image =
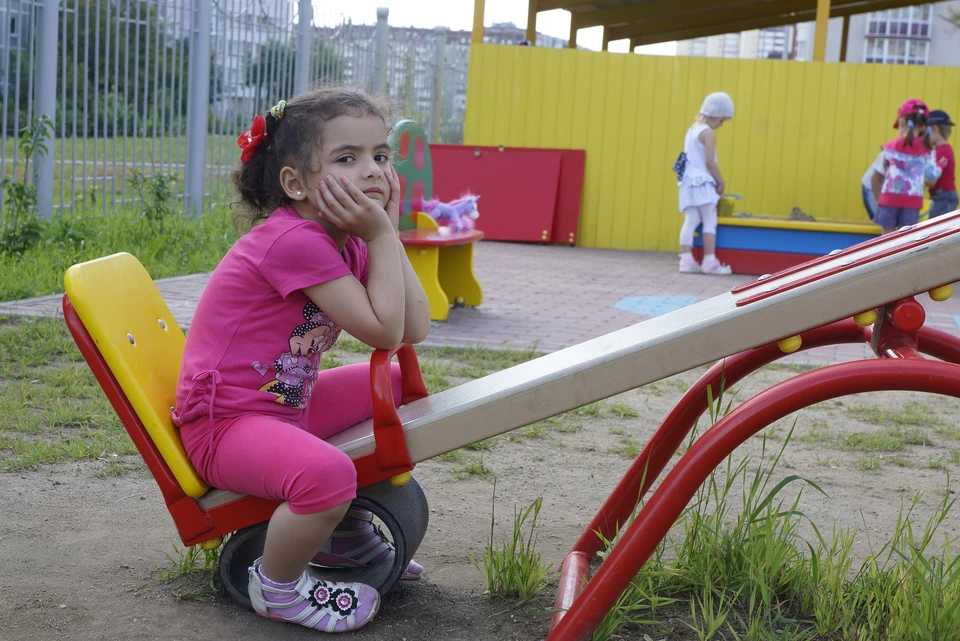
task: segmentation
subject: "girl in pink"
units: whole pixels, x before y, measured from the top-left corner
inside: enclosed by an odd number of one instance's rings
[[[331,633],[360,628],[374,617],[381,597],[370,585],[317,581],[304,572],[309,563],[356,565],[387,561],[393,550],[373,526],[371,513],[349,508],[357,489],[355,468],[349,457],[323,439],[373,415],[367,363],[320,371],[320,356],[333,346],[342,329],[372,347],[387,349],[424,340],[430,324],[427,298],[398,240],[399,181],[391,163],[384,112],[364,94],[346,89],[320,88],[279,103],[264,117],[256,115],[251,130],[240,135],[241,163],[233,177],[240,196],[236,221],[244,234],[219,263],[203,293],[188,333],[173,414],[188,456],[202,478],[213,487],[282,501],[269,522],[263,556],[249,570],[249,595],[257,614]],[[423,568],[411,561],[405,578],[418,578]],[[394,398],[400,399],[399,370],[394,368]]]
[[[884,145],[882,151],[884,175],[876,216],[874,222],[881,226],[884,233],[890,233],[901,227],[914,225],[918,222],[925,189],[925,180],[935,180],[941,173],[936,163],[934,148],[930,140],[928,121],[929,111],[924,101],[912,99],[907,101],[900,107],[894,129],[904,128],[906,133]]]

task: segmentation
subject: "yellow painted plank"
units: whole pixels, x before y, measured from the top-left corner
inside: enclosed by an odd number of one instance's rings
[[[623,88],[618,107],[618,117],[620,142],[615,160],[616,179],[613,206],[615,212],[611,246],[620,249],[630,248],[629,232],[631,223],[635,218],[643,215],[632,195],[634,182],[639,180],[634,167],[635,152],[638,147],[637,140],[637,122],[636,117],[639,87],[638,79],[642,57],[634,54],[622,55],[623,61],[623,69],[619,79]]]
[[[495,45],[497,61],[496,68],[496,84],[497,100],[494,110],[494,124],[492,140],[487,144],[500,145],[509,145],[512,103],[520,98],[513,95],[513,76],[515,69],[515,64],[513,55],[515,46]]]
[[[821,66],[819,117],[820,126],[813,132],[810,143],[814,145],[816,156],[813,175],[813,190],[809,212],[815,217],[825,217],[825,212],[830,212],[833,195],[827,192],[832,173],[839,170],[830,157],[833,147],[833,138],[837,120],[836,109],[839,78],[838,65],[822,63],[808,63]],[[857,185],[854,180],[851,186]]]
[[[527,99],[527,109],[524,115],[525,121],[522,144],[528,147],[547,147],[543,139],[542,130],[545,120],[544,97],[545,88],[548,81],[545,71],[547,49],[540,47],[521,47],[530,50]]]
[[[603,145],[600,175],[597,220],[596,245],[604,247],[618,247],[623,245],[615,241],[613,234],[614,221],[627,215],[625,211],[615,206],[616,196],[619,189],[617,182],[617,174],[620,146],[633,143],[633,140],[624,140],[620,127],[605,125],[601,136]],[[600,109],[603,123],[621,123],[621,115],[625,54],[607,52],[601,55],[607,64],[606,89]]]
[[[769,102],[766,108],[767,133],[766,137],[763,172],[766,175],[781,176],[782,160],[785,151],[783,147],[784,130],[786,126],[785,118],[786,102],[786,73],[789,63],[781,60],[764,60],[759,63],[769,68],[769,81],[764,89]],[[764,213],[775,215],[786,215],[794,205],[786,195],[785,186],[781,180],[762,180],[761,185],[762,189],[761,196],[764,206]]]
[[[504,48],[508,53],[507,59],[512,72],[512,85],[510,105],[507,127],[507,136],[501,143],[510,146],[525,146],[528,103],[530,88],[530,65],[531,57],[534,47],[526,47],[514,46]]]
[[[553,50],[542,49],[544,64],[544,75],[543,98],[539,114],[531,109],[529,118],[540,119],[540,146],[546,148],[558,148],[559,116],[559,103],[566,86],[561,75],[561,57],[554,54]]]
[[[832,174],[829,190],[832,196],[828,211],[821,216],[836,219],[846,219],[852,222],[865,222],[869,220],[863,206],[860,186],[860,178],[869,165],[860,160],[863,150],[854,148],[853,137],[854,131],[860,128],[859,107],[856,94],[852,90],[854,85],[853,78],[856,67],[852,65],[839,65],[838,70],[838,91],[836,101],[836,131],[833,138],[833,150],[830,161],[837,170]],[[857,156],[857,162],[851,162],[855,152]]]
[[[632,160],[630,168],[633,178],[630,194],[631,210],[633,214],[628,221],[628,249],[637,249],[650,246],[646,243],[646,222],[655,217],[659,217],[661,213],[650,208],[651,192],[659,189],[659,185],[650,182],[650,151],[647,144],[652,126],[650,122],[650,115],[654,107],[652,98],[655,94],[656,62],[659,58],[636,54],[632,59],[639,61],[634,67],[637,71],[628,71],[624,81],[629,85],[633,83],[637,88],[634,112],[625,112],[625,118],[633,121],[634,141]]]
[[[594,53],[570,49],[558,52],[575,70],[570,80],[571,84],[567,88],[569,95],[562,98],[558,117],[559,123],[558,141],[561,147],[586,150],[585,159],[584,178],[577,238],[577,245],[590,246],[584,236],[588,226],[592,189],[591,169],[598,165],[599,159],[588,146],[587,122],[590,116],[589,110],[590,100],[588,90],[592,67],[591,63]]]
[[[800,206],[804,210],[809,193],[798,190],[799,178],[799,160],[801,152],[805,145],[804,138],[801,134],[804,114],[802,108],[806,72],[809,68],[807,64],[781,60],[780,65],[785,81],[782,140],[781,147],[781,174],[779,198],[784,207]]]
[[[561,62],[558,71],[560,82],[560,92],[558,97],[557,114],[557,128],[554,140],[559,148],[585,149],[584,143],[579,138],[575,140],[573,124],[575,120],[575,106],[587,98],[579,96],[584,92],[576,90],[580,83],[586,83],[586,78],[583,74],[590,68],[581,62],[581,52],[574,49],[563,49],[561,50],[551,50],[550,55],[551,59],[557,59]],[[586,158],[586,162],[590,163],[590,158]]]
[[[752,168],[754,155],[752,125],[753,111],[751,100],[754,90],[754,82],[757,66],[751,61],[736,61],[739,68],[736,84],[730,85],[733,90],[731,94],[735,104],[735,115],[726,136],[732,141],[731,148],[732,167],[722,169],[730,174],[729,191],[743,197],[739,204],[740,208],[747,211],[753,211],[758,201],[755,197],[751,198],[747,192],[747,183],[751,174],[756,170]]]
[[[795,184],[796,193],[802,202],[801,206],[807,211],[813,211],[813,194],[816,190],[814,171],[817,165],[821,160],[813,143],[815,134],[821,127],[819,106],[823,65],[802,63],[804,76],[800,101],[800,124],[797,130],[801,137],[801,141],[797,156],[798,162]]]
[[[855,233],[872,233],[877,230],[877,226],[869,222],[852,223],[840,222],[825,222],[793,221],[782,219],[760,219],[724,217],[720,219],[720,224],[726,226],[776,229],[811,230],[828,232]]]
[[[483,145],[495,144],[496,110],[499,98],[497,81],[498,71],[497,47],[493,45],[472,45],[480,50],[482,56],[481,73],[481,97],[479,101],[481,109],[477,116],[479,123],[476,144]]]
[[[728,184],[727,190],[731,193],[737,193],[734,189],[737,178],[735,172],[734,162],[737,146],[743,142],[734,134],[736,125],[739,120],[736,108],[738,99],[736,95],[738,86],[739,70],[742,66],[738,59],[720,59],[719,86],[731,96],[735,105],[735,118],[724,125],[726,142],[720,153],[720,160],[725,172],[724,177]],[[700,105],[694,105],[695,110]]]
[[[755,74],[752,94],[747,97],[749,109],[745,119],[751,131],[751,152],[742,195],[745,200],[746,210],[755,213],[771,213],[771,204],[764,199],[765,182],[769,179],[763,170],[766,165],[768,148],[766,143],[770,125],[770,96],[768,91],[772,66],[770,61],[751,60],[744,63],[753,66]]]
[[[589,79],[589,90],[586,122],[586,146],[588,159],[592,157],[594,162],[588,161],[586,169],[586,181],[583,200],[585,204],[582,214],[581,237],[585,246],[597,247],[597,229],[600,213],[600,186],[604,156],[604,129],[615,124],[604,122],[606,102],[606,93],[608,89],[607,78],[610,54],[606,52],[589,52],[590,72],[584,76]]]
[[[475,144],[479,135],[480,115],[482,111],[480,104],[483,94],[481,90],[481,67],[483,63],[483,46],[471,45],[469,56],[467,90],[464,123],[464,144]]]
[[[658,126],[651,121],[651,136],[649,148],[651,152],[649,171],[652,197],[648,229],[648,240],[656,250],[675,251],[678,247],[678,234],[680,219],[678,213],[676,186],[671,191],[667,186],[676,184],[671,168],[672,164],[682,147],[684,134],[691,124],[705,93],[701,82],[699,99],[689,100],[691,69],[695,78],[705,65],[705,58],[677,58],[673,60],[666,59],[658,66],[655,103],[651,114],[665,114],[665,127]],[[691,110],[691,102],[696,102],[696,107]]]

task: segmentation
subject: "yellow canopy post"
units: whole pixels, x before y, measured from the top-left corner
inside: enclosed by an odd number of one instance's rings
[[[483,24],[484,20],[485,4],[485,0],[474,0],[474,14],[473,27],[471,37],[471,44],[480,44],[483,42],[484,30]]]
[[[843,16],[843,23],[841,45],[839,56],[839,62],[846,62],[848,42],[850,21],[849,16]]]
[[[578,14],[572,14],[571,17],[569,38],[568,39],[568,48],[576,49],[577,45],[577,34],[579,26]]]
[[[539,5],[538,0],[528,0],[528,15],[526,31],[526,39],[532,47],[536,45],[536,24]]]
[[[817,0],[816,21],[816,26],[813,57],[815,61],[823,62],[825,60],[827,33],[831,7],[831,0]]]

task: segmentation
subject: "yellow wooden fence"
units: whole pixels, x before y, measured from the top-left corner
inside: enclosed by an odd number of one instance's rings
[[[956,119],[960,114],[960,72],[955,68],[731,59],[665,57],[560,49],[480,44],[471,46],[464,144],[585,149],[587,153],[579,237],[580,246],[668,251],[676,249],[681,217],[677,212],[677,187],[671,167],[682,146],[683,137],[707,92],[726,90],[736,103],[736,117],[718,131],[718,153],[728,192],[743,195],[738,209],[752,213],[786,215],[795,205],[819,219],[865,221],[859,181],[883,143],[897,135],[893,128],[897,107],[907,98],[922,98],[932,109],[943,108]]]

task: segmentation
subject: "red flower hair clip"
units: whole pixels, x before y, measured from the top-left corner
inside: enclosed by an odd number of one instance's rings
[[[255,114],[254,121],[251,130],[245,131],[238,137],[237,144],[243,150],[240,157],[241,163],[247,163],[254,155],[258,146],[264,142],[267,137],[265,129],[265,121],[259,114]]]

